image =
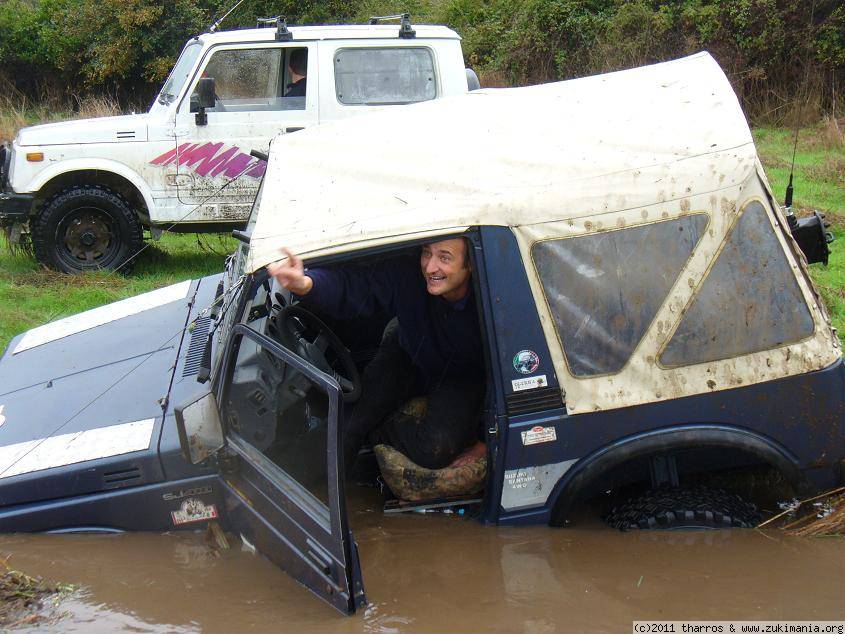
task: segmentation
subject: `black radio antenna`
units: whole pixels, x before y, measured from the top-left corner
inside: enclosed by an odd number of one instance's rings
[[[792,208],[793,202],[793,179],[799,132],[802,126],[802,113],[797,95],[793,103],[796,118],[792,157],[788,184],[786,189],[783,210],[785,214],[790,232],[805,256],[807,264],[820,263],[827,265],[830,253],[829,245],[834,239],[833,234],[829,231],[830,223],[825,220],[824,214],[816,210],[812,215],[803,217],[799,220],[795,215]],[[804,88],[803,93],[807,94],[808,62],[805,57]],[[812,28],[814,18],[815,4],[814,0],[811,9],[808,29]]]
[[[793,111],[795,114],[795,132],[791,165],[788,184],[786,189],[784,203],[784,210],[791,232],[795,232],[798,226],[798,221],[792,209],[793,201],[793,178],[795,163],[795,159],[799,133],[802,123],[802,113],[800,107],[798,107],[800,100],[797,94],[793,101]],[[808,84],[809,70],[808,66],[809,62],[805,56],[804,63],[804,69],[803,94],[808,98],[806,89]],[[813,0],[810,13],[809,22],[807,26],[808,33],[811,31],[814,19],[816,0]]]
[[[793,178],[795,163],[795,159],[799,134],[800,128],[800,118],[796,119],[794,140],[791,164],[788,184],[786,188],[784,203],[784,209],[791,231],[797,227],[798,222],[792,210],[794,189],[793,186]]]
[[[218,19],[209,27],[208,32],[210,33],[214,33],[223,21],[245,1],[243,0],[238,0],[225,14]]]

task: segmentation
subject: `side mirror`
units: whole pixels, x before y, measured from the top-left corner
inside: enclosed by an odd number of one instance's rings
[[[468,91],[472,91],[477,90],[481,88],[479,79],[475,71],[471,68],[467,67],[465,71],[467,82]]]
[[[197,125],[206,125],[207,121],[206,108],[215,108],[215,96],[216,92],[215,81],[213,77],[203,77],[198,80],[195,90],[190,99],[190,113],[196,113],[196,121]]]
[[[830,222],[826,221],[824,215],[816,210],[812,216],[800,218],[791,229],[792,234],[804,253],[808,264],[823,263],[826,267],[831,252],[828,246],[834,240],[834,236],[829,230]]]
[[[202,396],[175,408],[175,415],[182,453],[186,460],[193,464],[197,464],[214,454],[225,445],[225,441],[219,411],[214,394],[206,391]]]

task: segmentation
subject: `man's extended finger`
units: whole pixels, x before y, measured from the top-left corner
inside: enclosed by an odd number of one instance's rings
[[[298,257],[289,249],[287,247],[283,247],[282,250],[285,254],[289,260],[292,266],[297,266],[300,261]]]

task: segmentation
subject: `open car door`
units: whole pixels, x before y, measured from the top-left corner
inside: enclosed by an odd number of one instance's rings
[[[338,424],[342,406],[341,391],[337,381],[264,335],[240,323],[233,328],[223,362],[223,375],[215,390],[175,410],[183,451],[194,464],[216,453],[224,502],[223,522],[257,550],[338,610],[348,615],[366,604],[356,545],[348,527],[342,466],[342,438]]]

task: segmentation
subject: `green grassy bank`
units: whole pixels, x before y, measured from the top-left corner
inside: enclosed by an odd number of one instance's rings
[[[845,136],[834,120],[800,131],[795,155],[794,192],[794,207],[798,216],[816,210],[822,211],[830,222],[836,240],[831,246],[832,253],[828,267],[816,264],[810,267],[812,278],[825,300],[841,339],[845,342]],[[777,198],[782,202],[788,181],[794,140],[794,131],[776,128],[756,128],[754,132],[755,141],[768,178]]]
[[[150,243],[138,259],[130,276],[105,272],[80,276],[71,276],[43,270],[30,255],[12,251],[4,241],[0,247],[0,347],[5,348],[13,336],[32,327],[91,308],[186,279],[221,271],[225,255],[235,249],[233,239],[216,236],[166,235],[160,242]],[[834,122],[801,131],[796,155],[795,190],[795,207],[800,210],[818,209],[828,214],[837,237],[829,266],[812,265],[812,275],[830,309],[840,333],[845,333],[845,162],[845,137]],[[754,133],[759,152],[777,197],[781,200],[786,187],[792,153],[793,131],[775,128],[757,128]]]
[[[139,256],[130,275],[102,271],[77,277],[42,269],[29,254],[10,249],[5,240],[0,247],[0,349],[4,349],[15,335],[35,326],[79,312],[190,278],[195,278],[222,271],[226,254],[233,252],[236,244],[233,239],[215,235],[205,236],[166,234],[159,242],[150,243]]]

